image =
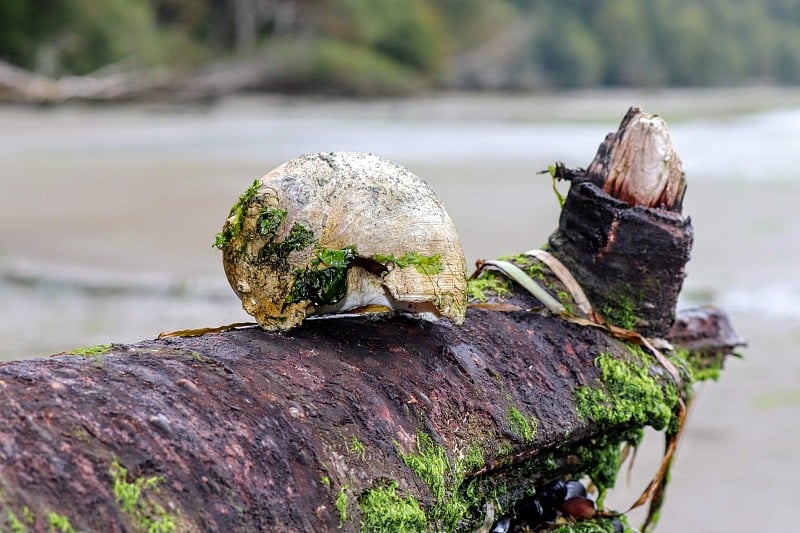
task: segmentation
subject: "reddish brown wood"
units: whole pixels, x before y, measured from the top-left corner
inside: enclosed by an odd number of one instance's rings
[[[195,530],[246,531],[271,526],[307,531],[334,529],[340,521],[333,504],[339,488],[346,484],[356,496],[381,478],[399,479],[404,490],[430,502],[426,489],[404,465],[393,441],[411,451],[416,431],[426,431],[449,450],[474,442],[485,442],[488,461],[501,443],[510,442],[516,451],[540,449],[562,442],[565,431],[576,441],[598,430],[578,418],[571,401],[572,390],[597,378],[592,361],[599,347],[610,343],[598,331],[527,313],[495,313],[473,309],[464,328],[399,319],[386,322],[350,319],[310,321],[288,337],[253,329],[220,334],[119,345],[97,359],[67,355],[0,365],[0,507],[20,512],[25,505],[41,518],[51,511],[70,517],[75,527],[86,531],[124,530],[127,519],[115,504],[109,467],[116,456],[134,477],[160,475],[165,479],[158,499],[164,507],[176,506],[183,522]],[[506,412],[511,404],[540,420],[536,442],[524,443],[507,428]],[[353,436],[366,444],[365,460],[347,450]],[[322,484],[322,476],[329,476],[331,487]]]

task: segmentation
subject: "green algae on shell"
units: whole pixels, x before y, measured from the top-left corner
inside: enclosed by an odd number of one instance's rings
[[[242,301],[243,308],[267,330],[287,330],[301,323],[307,315],[351,312],[396,310],[431,319],[446,317],[458,325],[464,321],[467,299],[465,258],[457,232],[440,199],[423,180],[401,166],[371,154],[337,152],[305,155],[281,165],[256,182],[238,199],[214,244],[223,251],[223,264],[230,284]]]

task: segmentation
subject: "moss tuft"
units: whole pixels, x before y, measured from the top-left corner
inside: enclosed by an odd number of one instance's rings
[[[621,462],[621,452],[623,443],[627,442],[633,446],[638,445],[644,435],[641,427],[625,431],[620,435],[603,435],[593,439],[588,443],[577,447],[573,450],[582,464],[586,465],[585,474],[589,476],[598,490],[597,506],[602,509],[607,490],[614,487]]]
[[[68,518],[54,512],[49,512],[47,516],[50,532],[67,533],[81,533],[75,529]]]
[[[493,293],[499,298],[503,298],[511,293],[512,283],[509,279],[497,272],[490,270],[484,270],[477,278],[468,280],[467,288],[469,301],[486,302]]]
[[[468,474],[481,468],[484,464],[483,453],[479,447],[472,445],[468,447],[451,463],[444,448],[435,444],[427,434],[418,431],[417,438],[418,453],[405,454],[400,452],[404,461],[427,485],[437,501],[428,509],[426,517],[431,531],[455,531],[462,520],[482,497],[471,490],[472,484],[465,486],[465,479]]]
[[[88,358],[93,360],[96,368],[102,369],[104,365],[104,361],[103,354],[107,353],[111,349],[112,345],[110,344],[104,344],[95,346],[79,348],[66,352],[69,355],[77,355]]]
[[[24,533],[28,530],[25,525],[16,515],[12,510],[8,510],[6,515],[7,519],[6,521],[8,526],[11,533]]]
[[[444,448],[437,446],[427,434],[418,431],[417,438],[417,453],[402,454],[403,461],[414,473],[424,481],[438,502],[444,500],[445,494],[445,475],[451,468]]]
[[[354,435],[352,437],[348,447],[349,452],[352,454],[358,455],[362,461],[366,461],[366,448],[364,444]]]
[[[620,295],[607,302],[599,308],[599,311],[607,321],[617,326],[630,330],[636,327],[639,320],[635,313],[634,302],[628,297]]]
[[[348,506],[348,500],[347,491],[349,487],[346,485],[341,487],[338,493],[335,501],[335,505],[339,515],[340,521],[340,526],[341,528],[348,519],[348,514],[347,510]]]
[[[683,349],[676,349],[674,353],[679,359],[683,360],[690,369],[692,380],[695,381],[718,380],[724,365],[726,355],[723,351],[717,354],[704,354]]]
[[[372,488],[365,492],[358,501],[361,512],[361,531],[373,533],[409,533],[426,531],[428,522],[425,514],[418,501],[411,496],[403,498],[396,493],[397,485],[394,481],[384,485]]]
[[[514,406],[510,406],[506,414],[507,423],[512,432],[523,440],[527,444],[533,442],[538,429],[538,420],[534,417],[527,417]]]
[[[89,357],[100,355],[107,353],[112,348],[112,344],[102,344],[93,346],[78,348],[65,352],[66,354],[71,355],[78,355],[82,356]]]
[[[588,520],[578,521],[573,523],[562,525],[554,529],[550,530],[550,533],[615,533],[620,531],[617,526],[621,524],[623,533],[632,533],[635,531],[629,525],[624,515],[616,517],[600,517]],[[616,521],[618,525],[614,525]]]
[[[163,482],[163,477],[159,476],[144,477],[136,478],[130,483],[127,479],[128,472],[115,458],[109,470],[114,483],[113,490],[120,509],[130,517],[135,529],[149,533],[170,533],[175,531],[176,525],[173,517],[160,505],[146,498],[145,493],[158,492],[158,485]]]
[[[601,371],[600,382],[597,387],[582,386],[575,393],[576,405],[580,416],[597,422],[614,426],[633,425],[641,426],[649,425],[658,430],[664,429],[670,423],[674,409],[678,401],[678,391],[672,384],[666,383],[662,384],[650,374],[652,359],[640,349],[633,349],[632,354],[636,354],[635,360],[618,360],[608,353],[601,353],[594,361]]]
[[[501,256],[498,259],[510,262],[522,269],[533,279],[547,286],[552,289],[552,284],[546,274],[546,267],[537,259],[535,257],[522,254],[513,254],[515,255]]]

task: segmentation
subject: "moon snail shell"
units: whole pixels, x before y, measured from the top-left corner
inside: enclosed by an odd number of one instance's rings
[[[424,181],[406,169],[375,155],[349,152],[306,154],[278,167],[259,179],[238,198],[214,243],[223,252],[223,265],[230,285],[242,301],[243,308],[266,330],[287,330],[300,324],[307,315],[395,310],[433,320],[444,316],[457,325],[463,322],[466,309],[466,265],[459,236],[440,199]]]

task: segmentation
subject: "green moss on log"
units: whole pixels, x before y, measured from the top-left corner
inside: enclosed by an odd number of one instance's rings
[[[510,294],[512,289],[512,282],[500,273],[492,270],[484,270],[477,278],[469,279],[467,284],[468,296],[469,300],[473,302],[486,302],[490,297],[495,296],[501,299]]]
[[[114,484],[112,488],[121,511],[128,515],[135,530],[150,533],[170,533],[176,530],[176,520],[159,504],[152,500],[152,496],[158,492],[158,486],[165,480],[160,476],[140,477],[128,482],[128,471],[115,458],[109,470]]]
[[[669,382],[665,382],[654,375],[651,369],[655,366],[652,358],[637,347],[630,349],[630,357],[626,360],[615,359],[610,353],[603,352],[595,360],[595,365],[601,369],[601,377],[597,385],[580,387],[575,393],[575,401],[578,412],[583,418],[611,426],[650,426],[657,430],[661,430],[668,426],[679,399],[677,388]]]
[[[464,483],[469,473],[478,470],[484,466],[484,461],[482,449],[475,445],[469,446],[451,462],[444,448],[434,443],[430,436],[422,432],[417,433],[417,453],[400,453],[404,462],[429,488],[435,499],[434,503],[426,509],[427,530],[452,532],[456,530],[462,522],[469,518],[470,510],[478,508],[478,503],[485,499],[484,495],[475,491],[471,483]]]
[[[530,417],[526,416],[514,406],[510,406],[507,411],[506,416],[507,423],[512,432],[523,440],[527,444],[532,443],[538,430],[538,420],[534,417]]]
[[[366,490],[359,500],[359,506],[361,513],[361,521],[360,528],[363,533],[414,533],[426,531],[428,522],[425,513],[417,500],[411,496],[402,497],[396,493],[397,483],[389,482]]]

